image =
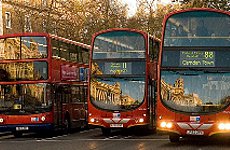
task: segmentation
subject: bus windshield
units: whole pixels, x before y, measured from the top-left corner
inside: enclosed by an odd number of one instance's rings
[[[114,111],[116,110],[120,111],[124,111],[137,108],[141,105],[144,100],[146,65],[145,41],[144,37],[140,33],[136,33],[127,31],[117,31],[113,32],[109,32],[101,34],[96,37],[93,49],[93,57],[91,69],[90,92],[91,100],[94,105],[99,108]]]
[[[164,46],[172,47],[175,46],[227,46],[225,47],[230,46],[230,36],[229,21],[229,17],[227,14],[223,14],[214,12],[202,11],[190,11],[192,12],[187,12],[176,14],[170,17],[167,21],[165,27],[164,42]]]
[[[50,110],[51,108],[52,103],[51,96],[51,86],[46,84],[40,83],[38,84],[24,84],[4,85],[0,85],[0,112],[8,114],[14,114],[23,113],[21,114],[27,113],[31,114],[32,113],[39,113]]]
[[[106,77],[108,78],[92,78],[91,81],[91,100],[93,104],[102,109],[123,111],[137,108],[142,102],[144,98],[144,93],[145,83],[144,78],[136,78],[132,77],[130,78],[126,77],[118,78],[112,78]]]
[[[192,113],[205,113],[218,111],[224,108],[230,104],[230,97],[229,93],[230,87],[230,72],[225,72],[199,71],[171,70],[169,71],[161,71],[161,96],[164,103],[169,107],[175,110],[180,111]]]
[[[1,47],[0,52],[0,59],[18,59],[37,58],[47,58],[47,42],[46,37],[40,37],[28,36],[26,37],[17,37],[0,39],[0,43]]]

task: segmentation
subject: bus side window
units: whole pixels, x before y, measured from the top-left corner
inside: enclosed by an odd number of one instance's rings
[[[89,54],[87,50],[88,49],[82,49],[83,51],[82,55],[83,59],[83,63],[88,63],[89,61]]]
[[[79,86],[74,86],[71,88],[72,102],[79,102],[80,100],[79,92],[80,94]]]
[[[52,56],[57,57],[59,56],[59,41],[58,41],[54,39],[52,39]]]
[[[80,91],[80,101],[83,102],[86,100],[85,89],[83,86],[81,86]]]
[[[70,95],[71,95],[69,86],[63,86],[62,95],[62,102],[67,103],[70,101]]]
[[[61,59],[68,60],[69,60],[69,48],[68,43],[60,42],[60,47],[59,52]]]
[[[69,53],[70,59],[70,61],[74,61],[74,62],[78,61],[78,55],[77,46],[75,45],[70,45]]]
[[[83,53],[82,55],[83,51],[83,48],[82,48],[78,46],[77,48],[78,54],[78,61],[79,63],[83,63],[83,55],[82,57]]]

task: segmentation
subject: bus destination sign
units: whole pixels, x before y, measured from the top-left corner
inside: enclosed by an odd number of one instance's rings
[[[215,52],[213,51],[180,51],[180,66],[185,67],[215,67]]]
[[[131,63],[125,62],[112,62],[110,63],[106,63],[105,66],[105,72],[109,74],[130,74],[131,70]]]

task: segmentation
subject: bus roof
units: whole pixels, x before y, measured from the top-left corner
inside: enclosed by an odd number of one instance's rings
[[[192,11],[206,11],[215,12],[224,13],[230,15],[230,12],[222,10],[215,9],[209,8],[187,8],[189,9],[180,10],[176,10],[171,12],[166,15],[165,15],[164,19],[164,23],[167,19],[168,18],[173,15],[179,13],[187,12]]]
[[[93,34],[93,38],[95,38],[97,35],[102,34],[107,32],[118,31],[127,31],[140,33],[145,35],[149,35],[149,37],[159,42],[162,41],[158,38],[157,38],[153,35],[147,33],[147,32],[140,30],[132,28],[109,28],[111,29],[102,30],[97,32]]]

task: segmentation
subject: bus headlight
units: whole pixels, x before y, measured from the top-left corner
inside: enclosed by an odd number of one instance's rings
[[[141,117],[139,120],[140,123],[143,123],[144,121],[143,117],[142,119]]]
[[[92,118],[91,117],[90,122],[94,123],[95,122],[95,118]]]
[[[230,123],[226,123],[228,124],[225,124],[225,128],[228,130],[230,130]]]
[[[45,116],[42,116],[41,119],[41,121],[45,121],[46,117],[45,119]]]
[[[219,123],[218,128],[218,129],[223,130],[230,130],[230,123]]]
[[[4,121],[4,119],[2,118],[0,118],[0,123],[3,123]]]
[[[160,127],[165,128],[167,124],[166,122],[161,122]]]
[[[173,124],[170,122],[164,122],[166,121],[160,123],[160,125],[161,128],[168,128],[168,129],[172,128]]]
[[[170,122],[166,124],[166,128],[172,128],[172,123]]]

